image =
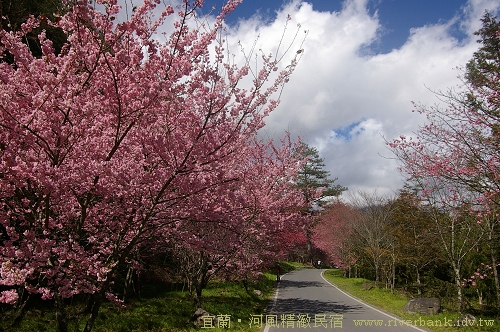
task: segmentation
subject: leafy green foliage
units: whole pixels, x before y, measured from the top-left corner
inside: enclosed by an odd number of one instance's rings
[[[325,166],[324,159],[320,157],[317,149],[302,142],[298,153],[304,158],[308,158],[298,173],[297,186],[302,190],[307,202],[314,203],[320,205],[324,203],[324,198],[333,196],[335,197],[340,196],[343,191],[347,190],[347,188],[335,183],[338,178],[330,179],[330,172],[324,169]],[[322,192],[319,197],[315,197],[314,193],[322,188]]]
[[[481,20],[483,24],[481,29],[474,33],[481,38],[477,41],[482,45],[480,49],[474,53],[473,58],[467,63],[465,79],[470,83],[471,83],[477,87],[486,87],[493,90],[497,90],[500,86],[498,79],[498,73],[500,73],[500,22],[497,21],[497,17],[488,12],[486,12]]]
[[[133,299],[125,308],[120,308],[109,302],[105,303],[96,321],[95,331],[120,331],[124,332],[131,331],[184,331],[188,332],[204,330],[196,327],[188,322],[195,309],[191,298],[186,290],[182,290],[183,284],[175,284],[171,285],[151,282],[143,286],[141,299]],[[258,283],[250,285],[250,294],[246,293],[242,284],[237,282],[226,282],[219,280],[209,285],[205,291],[205,309],[214,315],[230,315],[231,326],[229,331],[251,331],[256,332],[258,328],[251,328],[249,324],[251,315],[262,314],[268,303],[268,300],[273,293],[275,276],[271,273],[265,273]],[[46,307],[42,309],[30,310],[18,328],[8,330],[21,332],[28,331],[56,331],[55,316],[55,310]],[[81,330],[85,324],[86,316],[82,314],[82,304],[75,303],[67,308],[71,320],[69,328],[75,330]],[[253,288],[262,291],[263,296],[258,296],[252,293]],[[6,327],[7,321],[1,321],[0,326],[0,332]],[[216,328],[209,331],[223,331],[228,329]]]
[[[426,322],[430,321],[435,322],[454,322],[460,317],[459,313],[444,311],[435,315],[423,316],[420,314],[409,314],[404,312],[404,307],[410,298],[407,298],[404,294],[400,293],[391,294],[390,290],[383,288],[377,287],[367,290],[363,290],[361,284],[371,281],[363,278],[345,278],[341,270],[330,270],[325,273],[325,277],[331,282],[344,291],[348,292],[352,295],[361,300],[384,310],[395,315],[404,321],[419,322],[421,317]],[[426,330],[440,332],[455,332],[492,331],[500,331],[500,327],[495,319],[493,326],[486,326],[486,324],[474,326],[433,326],[430,324],[423,326]],[[491,321],[491,317],[484,317],[484,320]],[[477,320],[482,317],[476,316]]]

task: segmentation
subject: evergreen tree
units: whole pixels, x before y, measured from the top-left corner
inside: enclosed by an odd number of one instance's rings
[[[297,186],[301,189],[308,203],[315,204],[320,206],[326,203],[324,199],[327,197],[339,197],[343,191],[347,190],[347,188],[335,183],[338,178],[330,179],[330,172],[324,169],[325,166],[324,159],[319,156],[319,152],[315,147],[311,147],[305,143],[301,143],[299,150],[299,152],[303,158],[307,158],[307,160],[299,171],[297,182]],[[322,194],[318,197],[315,196],[315,191],[322,189]]]
[[[497,91],[500,86],[498,79],[498,73],[500,73],[500,22],[498,22],[497,17],[486,11],[481,20],[482,22],[482,28],[475,32],[474,34],[481,37],[477,42],[481,44],[481,48],[475,52],[472,59],[467,63],[465,79],[477,88],[486,88]]]
[[[348,189],[338,184],[334,184],[337,179],[330,179],[330,172],[324,169],[325,166],[323,158],[320,157],[317,149],[302,142],[298,148],[297,153],[300,154],[302,160],[306,159],[306,161],[300,169],[298,173],[296,185],[302,191],[309,209],[308,213],[312,216],[314,207],[320,207],[327,204],[326,197],[338,196],[344,191]],[[306,249],[307,261],[314,264],[315,251],[312,239],[314,226],[318,220],[314,220],[310,225],[304,229],[306,238]],[[318,195],[318,190],[321,190],[321,194]]]
[[[499,152],[500,144],[500,117],[498,111],[500,107],[499,93],[500,89],[499,77],[500,71],[500,24],[497,17],[486,11],[481,20],[482,26],[476,33],[480,47],[467,64],[463,78],[464,84],[461,90],[451,90],[445,94],[439,94],[446,106],[428,107],[424,105],[417,105],[416,111],[426,116],[428,122],[415,133],[416,140],[402,136],[388,144],[401,162],[403,171],[422,188],[421,195],[436,212],[433,217],[446,253],[449,265],[453,267],[453,275],[456,286],[459,312],[463,310],[464,297],[463,286],[465,257],[472,254],[469,249],[478,245],[480,232],[473,225],[477,222],[487,237],[490,263],[480,262],[489,266],[488,270],[493,274],[497,303],[500,309],[500,274],[498,270],[499,257],[497,239],[500,198]]]

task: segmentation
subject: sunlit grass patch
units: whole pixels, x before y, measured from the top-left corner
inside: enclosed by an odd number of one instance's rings
[[[195,326],[188,322],[196,309],[189,294],[182,285],[170,285],[150,283],[142,286],[140,298],[136,298],[128,301],[125,308],[121,308],[109,302],[105,302],[102,306],[92,331],[107,332],[124,332],[135,331],[139,332],[206,331],[207,329]],[[272,270],[263,274],[258,283],[248,283],[248,294],[242,282],[229,282],[221,280],[212,280],[202,294],[202,307],[211,314],[225,318],[229,317],[230,331],[253,332],[259,331],[258,327],[250,324],[252,315],[259,315],[264,313],[275,290],[275,274]],[[38,308],[28,311],[25,318],[17,328],[8,329],[6,322],[0,321],[0,332],[5,330],[25,332],[40,331],[58,331],[53,303],[49,301],[43,301],[43,310]],[[68,302],[69,331],[83,331],[88,316],[82,314],[84,307],[84,300]],[[284,274],[301,265],[297,264],[280,263],[281,268]],[[210,331],[226,331],[229,329],[216,327]],[[254,294],[254,289],[263,292],[261,296]]]
[[[390,290],[382,287],[374,287],[370,289],[363,289],[361,286],[366,283],[374,284],[374,282],[363,278],[344,278],[342,270],[327,270],[323,276],[328,280],[344,291],[367,303],[377,307],[400,318],[403,321],[407,321],[409,324],[422,327],[432,331],[441,332],[453,332],[457,331],[464,332],[489,331],[500,331],[500,320],[494,320],[493,325],[489,325],[493,318],[486,318],[476,317],[477,319],[475,326],[460,326],[462,327],[447,326],[456,321],[461,316],[457,313],[443,312],[433,315],[409,314],[404,312],[404,306],[409,300],[405,295],[397,292],[392,294]],[[488,326],[485,322],[488,321]]]

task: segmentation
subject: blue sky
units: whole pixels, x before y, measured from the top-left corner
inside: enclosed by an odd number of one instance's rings
[[[409,37],[411,28],[419,27],[430,24],[435,24],[455,18],[463,18],[463,7],[467,4],[467,0],[368,0],[366,6],[372,15],[377,14],[382,27],[380,42],[370,48],[375,52],[388,52],[403,45]],[[260,15],[266,20],[272,20],[276,17],[276,13],[290,0],[243,0],[236,10],[228,17],[228,23],[233,24],[241,19],[247,19],[256,14]],[[326,12],[341,12],[345,0],[308,0],[315,11]],[[225,2],[222,0],[206,0],[204,8],[210,8],[215,5],[219,8]],[[466,37],[457,24],[451,29],[454,36],[460,39]]]
[[[261,132],[262,137],[279,139],[285,131],[318,149],[332,178],[338,178],[338,183],[349,188],[344,198],[358,195],[360,191],[382,195],[395,195],[404,183],[404,177],[398,170],[398,164],[385,144],[401,135],[412,136],[427,119],[414,110],[413,102],[429,107],[442,103],[433,91],[460,90],[461,69],[479,47],[475,33],[481,26],[480,20],[486,9],[498,15],[500,7],[499,0],[307,0],[246,0],[228,17],[225,38],[228,55],[234,55],[231,61],[242,64],[244,59],[240,46],[247,52],[252,49],[265,54],[278,52],[280,57],[288,45],[290,49],[279,66],[286,67],[297,50],[301,50],[300,62],[280,96],[280,105],[266,119],[266,125]],[[205,0],[203,13],[209,13],[214,4],[219,10],[224,0]],[[297,26],[299,31],[309,31],[304,41],[301,36],[293,43],[293,35]],[[163,0],[162,3],[179,4],[180,0]],[[213,22],[213,16],[208,15],[203,22]],[[136,3],[143,0],[119,0]],[[286,24],[288,15],[293,19]],[[282,29],[288,24],[285,35]]]
[[[481,25],[480,20],[486,9],[498,14],[500,2],[496,0],[329,0],[290,1],[270,0],[245,0],[228,18],[229,48],[236,50],[240,41],[249,47],[255,39],[259,39],[256,49],[273,52],[280,41],[287,15],[292,16],[292,21],[309,32],[303,45],[304,53],[296,70],[282,93],[280,105],[267,119],[263,134],[267,137],[280,137],[287,130],[318,150],[333,178],[338,178],[338,183],[348,187],[346,199],[360,191],[392,196],[404,185],[404,176],[397,170],[398,165],[384,143],[402,135],[412,136],[425,119],[418,112],[412,112],[414,102],[429,106],[441,103],[432,91],[446,91],[453,88],[458,89],[460,70],[479,47],[473,34]],[[211,8],[213,4],[221,4],[223,0],[206,0],[205,8]]]

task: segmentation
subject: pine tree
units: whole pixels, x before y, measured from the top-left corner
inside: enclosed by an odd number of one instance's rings
[[[297,182],[297,186],[302,190],[307,202],[311,204],[320,206],[325,204],[325,197],[339,197],[347,188],[334,182],[338,179],[336,178],[330,180],[330,172],[324,169],[325,166],[324,159],[320,157],[317,149],[302,142],[300,148],[299,152],[303,158],[307,158],[307,160],[299,171]],[[318,197],[314,196],[316,191],[322,189],[322,194]]]
[[[467,63],[465,79],[477,88],[488,88],[492,90],[497,90],[500,86],[498,79],[498,73],[500,73],[500,23],[497,19],[497,17],[486,11],[481,20],[483,27],[474,33],[474,34],[481,37],[477,42],[481,44],[481,48],[475,52],[472,59]]]
[[[306,203],[309,208],[308,212],[313,219],[314,210],[328,203],[326,197],[335,197],[340,196],[343,191],[347,190],[347,188],[337,184],[334,184],[337,179],[329,179],[330,172],[324,169],[325,166],[323,158],[320,157],[317,149],[302,142],[297,151],[302,158],[298,159],[307,159],[299,171],[296,184],[298,188],[302,190]],[[305,229],[306,243],[306,250],[307,260],[314,265],[314,252],[312,239],[314,226],[318,220],[314,220],[309,227]]]

